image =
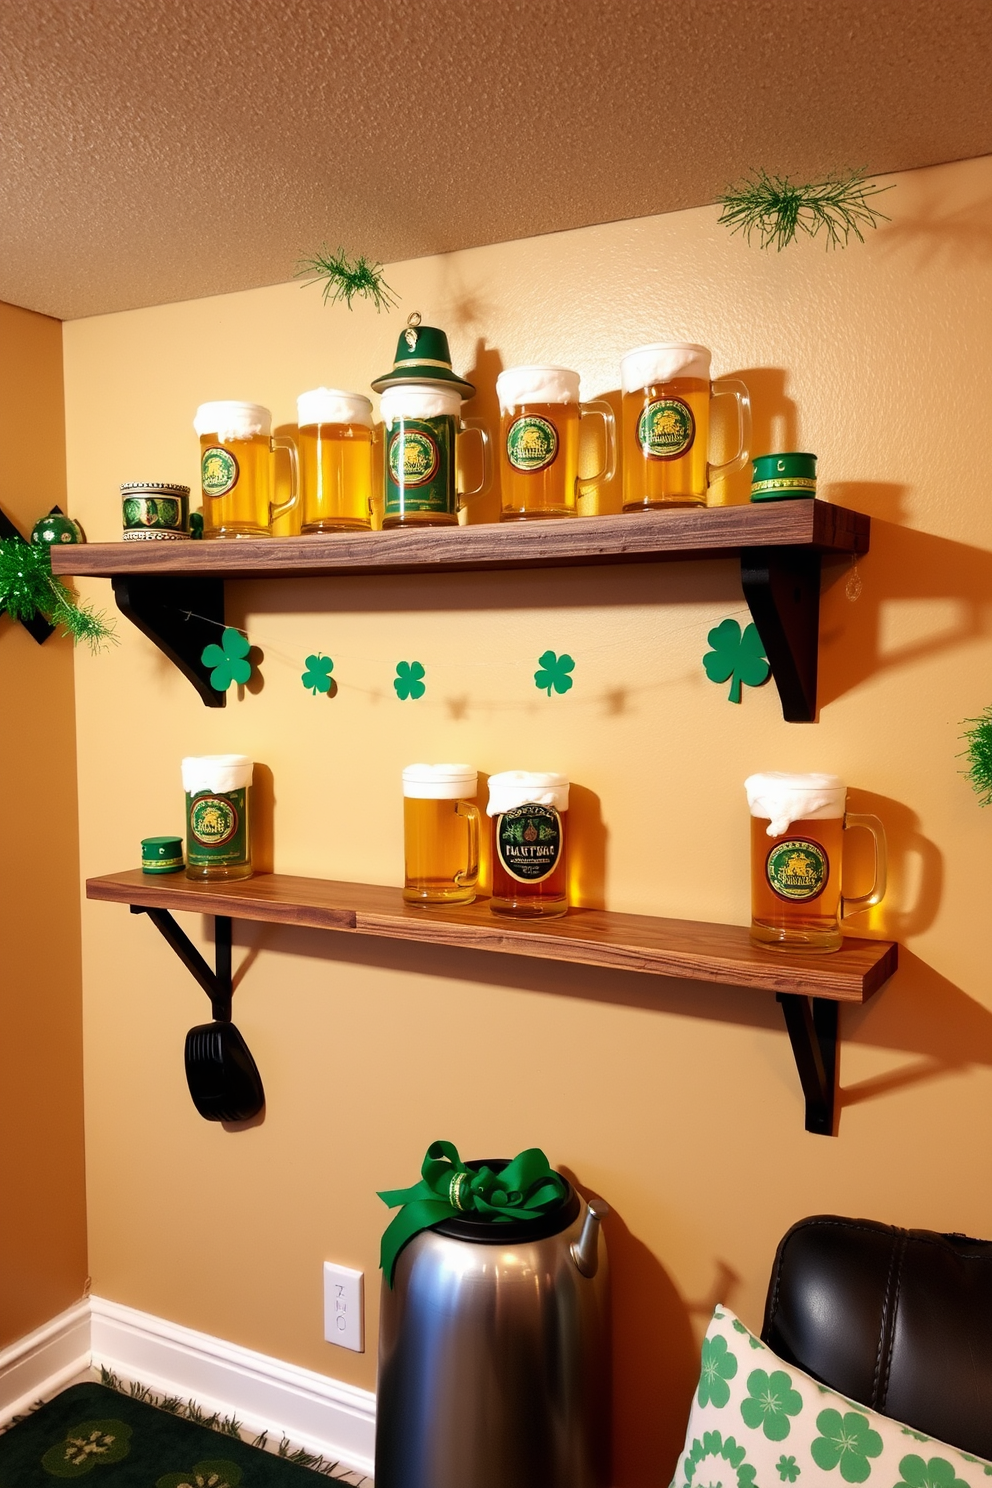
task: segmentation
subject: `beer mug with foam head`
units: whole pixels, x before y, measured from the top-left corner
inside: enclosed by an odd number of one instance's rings
[[[302,534],[313,534],[370,529],[371,522],[372,486],[372,404],[364,395],[320,387],[302,394],[297,398]]]
[[[612,410],[605,400],[581,404],[579,373],[552,365],[509,368],[499,374],[496,385],[501,415],[501,463],[502,521],[576,516],[576,498],[599,483],[611,479],[616,469],[615,422]],[[594,416],[603,420],[605,446],[603,467],[592,476],[579,477],[579,419]]]
[[[295,506],[299,495],[298,461],[295,440],[289,436],[271,437],[271,412],[258,404],[233,401],[203,403],[197,410],[193,426],[200,439],[204,527],[204,538],[238,538],[270,536],[270,523]],[[287,450],[291,464],[291,494],[287,501],[277,504],[272,502],[274,453],[278,447]]]
[[[413,764],[403,770],[405,870],[404,901],[415,905],[466,904],[475,900],[479,870],[479,840],[480,812],[473,799],[477,791],[477,771],[466,764]]]
[[[746,384],[733,378],[710,382],[711,352],[704,347],[687,343],[659,343],[638,348],[621,358],[623,465],[623,511],[628,512],[655,508],[705,506],[710,483],[743,468],[748,458],[751,433],[750,397]],[[708,463],[710,402],[725,395],[736,399],[739,438],[735,455],[721,464]]]
[[[752,941],[762,947],[822,952],[840,950],[843,938],[841,921],[848,915],[880,903],[886,889],[886,842],[882,823],[877,816],[846,811],[846,786],[836,775],[768,772],[750,776],[745,783],[751,818]],[[875,852],[874,884],[868,893],[846,898],[842,895],[841,880],[844,832],[855,827],[863,827],[873,835]]]
[[[380,412],[385,432],[383,527],[457,525],[459,510],[471,499],[483,493],[491,482],[491,464],[488,432],[480,422],[460,418],[462,395],[458,388],[442,384],[416,384],[405,382],[389,386],[381,395]],[[470,432],[479,435],[482,448],[482,473],[479,485],[467,491],[457,490],[456,442]]]

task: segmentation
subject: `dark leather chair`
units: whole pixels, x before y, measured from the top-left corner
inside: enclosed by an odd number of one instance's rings
[[[976,1455],[992,1460],[992,1243],[962,1235],[902,1229],[867,1220],[817,1215],[794,1224],[778,1246],[767,1298],[761,1338],[781,1357],[854,1400]]]

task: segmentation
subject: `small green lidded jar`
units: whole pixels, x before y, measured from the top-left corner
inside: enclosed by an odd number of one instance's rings
[[[141,840],[141,869],[144,874],[167,874],[180,871],[185,867],[182,840],[179,836],[156,836]]]
[[[243,879],[252,876],[250,819],[253,761],[247,756],[230,754],[183,758],[182,775],[186,801],[186,875],[188,879],[216,881]]]
[[[754,457],[750,501],[755,502],[788,499],[814,499],[816,495],[816,455],[804,452],[789,452]]]

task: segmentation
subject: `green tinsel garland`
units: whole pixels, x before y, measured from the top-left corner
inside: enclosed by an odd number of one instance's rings
[[[793,185],[788,177],[769,176],[764,170],[756,170],[717,200],[724,208],[718,221],[735,232],[742,231],[749,244],[753,232],[759,232],[761,248],[775,246],[780,251],[801,232],[812,238],[825,231],[827,248],[845,246],[851,233],[864,242],[862,228],[873,228],[888,217],[869,204],[868,198],[890,189],[868,181],[867,172],[862,169],[802,185]]]
[[[963,756],[968,760],[969,768],[963,772],[980,798],[980,804],[984,806],[992,804],[992,705],[989,705],[979,718],[964,720],[973,726],[966,731],[962,737],[967,746]]]
[[[84,639],[94,652],[104,644],[117,641],[112,625],[89,605],[80,603],[68,585],[51,573],[50,547],[46,544],[29,544],[18,538],[0,539],[0,610],[6,610],[15,620],[29,620],[40,613],[52,626],[59,626],[77,643]]]
[[[360,255],[351,262],[342,247],[332,252],[324,245],[317,253],[299,263],[296,272],[297,276],[310,275],[309,283],[324,281],[323,301],[334,303],[343,299],[351,310],[354,296],[372,300],[378,312],[384,309],[390,310],[398,303],[390,287],[383,281],[382,265]]]

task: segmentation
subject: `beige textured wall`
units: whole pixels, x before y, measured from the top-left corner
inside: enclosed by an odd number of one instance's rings
[[[829,570],[822,625],[822,716],[817,726],[785,725],[771,686],[732,706],[701,672],[708,628],[743,605],[733,563],[231,586],[230,607],[264,653],[262,688],[211,712],[142,636],[124,625],[117,652],[76,659],[82,859],[87,875],[135,864],[141,835],[181,829],[180,755],[196,751],[245,750],[273,772],[275,863],[280,871],[392,883],[401,871],[400,766],[415,759],[465,758],[483,769],[557,767],[579,784],[588,900],[621,910],[746,922],[748,827],[741,780],[755,768],[836,770],[889,827],[894,871],[888,904],[862,931],[897,935],[907,946],[899,975],[867,1009],[844,1009],[839,1137],[808,1136],[782,1016],[772,997],[542,963],[251,925],[238,926],[236,1019],[262,1068],[269,1102],[263,1124],[235,1133],[199,1120],[184,1091],[184,1031],[207,1014],[205,999],[148,923],[107,904],[83,912],[91,1267],[98,1293],[368,1387],[374,1383],[374,1346],[361,1358],[321,1341],[321,1261],[333,1258],[367,1271],[369,1340],[375,1340],[377,1239],[387,1217],[374,1190],[414,1180],[427,1142],[449,1136],[469,1155],[538,1145],[616,1207],[609,1234],[616,1265],[618,1484],[667,1483],[696,1370],[696,1335],[721,1297],[757,1327],[776,1241],[794,1219],[823,1210],[992,1235],[985,1157],[992,1093],[992,1008],[985,937],[992,863],[990,824],[959,774],[960,723],[991,700],[992,517],[985,472],[989,431],[992,158],[902,176],[884,202],[893,222],[843,253],[808,244],[767,255],[725,234],[711,208],[390,266],[402,314],[322,308],[316,290],[287,286],[72,323],[65,327],[69,488],[93,539],[118,536],[117,483],[142,476],[197,480],[193,409],[209,397],[254,398],[291,422],[297,392],[320,383],[364,389],[388,364],[405,312],[449,329],[456,365],[479,381],[478,410],[491,416],[500,366],[545,359],[579,368],[587,396],[616,392],[620,354],[646,340],[682,336],[713,347],[716,373],[745,376],[755,392],[757,447],[811,448],[820,455],[821,491],[876,518],[858,603],[844,598],[844,567]],[[546,647],[577,658],[574,691],[549,701],[529,680]],[[334,658],[338,696],[315,699],[299,685],[304,656],[319,648]],[[398,659],[424,662],[429,688],[422,702],[398,704],[389,685]],[[740,480],[719,499],[746,498]]]
[[[3,1155],[3,1220],[0,1224],[0,1347],[22,1336],[74,1302],[84,1291],[86,1276],[86,1228],[83,1153],[81,984],[72,643],[53,635],[40,647],[22,626],[0,616],[0,788],[3,800],[0,875],[0,1137]],[[4,425],[0,456],[0,506],[24,535],[54,503],[66,508],[61,325],[56,321],[0,302],[0,406]]]

